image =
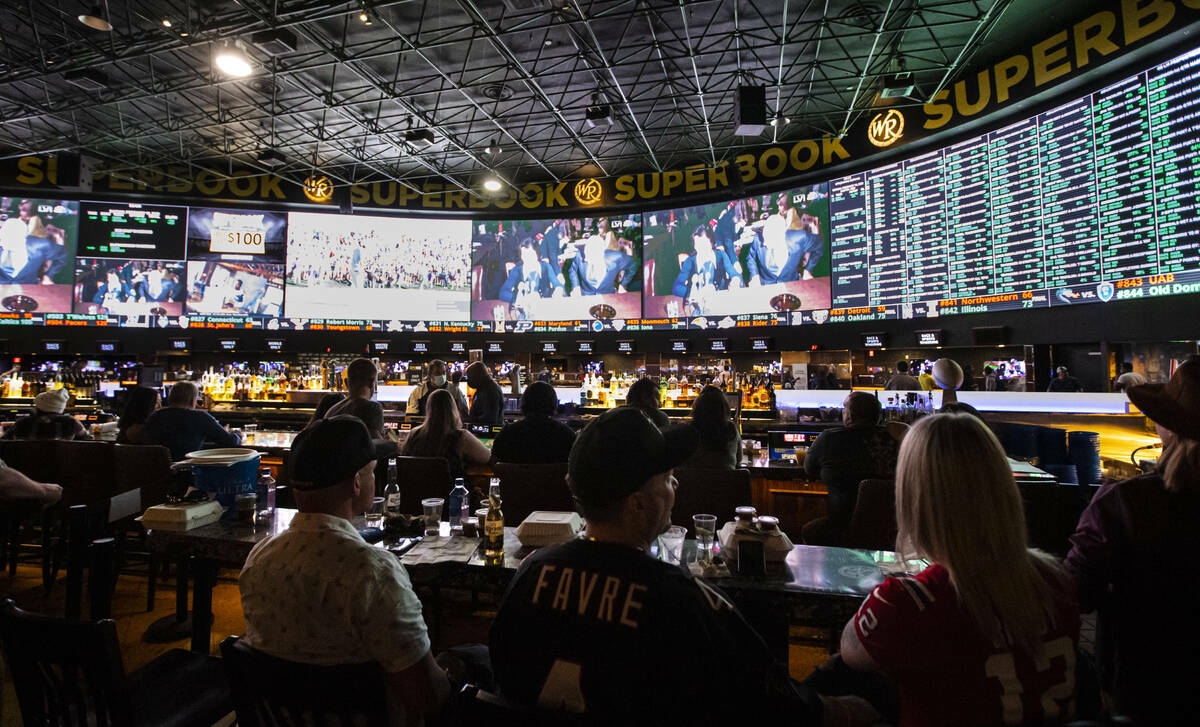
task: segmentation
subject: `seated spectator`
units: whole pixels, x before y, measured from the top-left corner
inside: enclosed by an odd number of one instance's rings
[[[1116,713],[1131,717],[1137,725],[1192,725],[1200,714],[1200,693],[1196,689],[1194,674],[1175,660],[1200,651],[1200,609],[1182,585],[1200,579],[1200,565],[1194,556],[1200,546],[1200,388],[1200,361],[1187,361],[1178,368],[1167,384],[1148,384],[1127,389],[1128,398],[1154,423],[1164,446],[1154,473],[1103,486],[1083,513],[1072,538],[1066,565],[1078,583],[1080,604],[1084,612],[1099,611],[1097,632],[1111,637],[1096,640],[1102,687],[1112,696]]]
[[[479,361],[475,361],[468,366],[465,373],[468,386],[475,391],[469,407],[468,421],[474,424],[500,425],[504,423],[503,415],[504,411],[504,396],[500,386],[493,380],[486,365]]]
[[[118,421],[117,444],[142,444],[144,424],[151,414],[160,407],[160,395],[158,390],[150,387],[137,386],[130,391],[123,411]]]
[[[711,724],[750,724],[787,715],[789,725],[820,724],[820,702],[803,687],[790,683],[782,666],[773,663],[766,645],[721,590],[679,568],[646,554],[650,545],[670,524],[676,484],[671,471],[693,453],[699,437],[689,425],[661,430],[638,409],[622,407],[597,416],[578,436],[568,463],[568,484],[588,525],[583,537],[539,550],[526,557],[510,585],[492,627],[490,642],[492,664],[503,695],[520,703],[587,715],[589,723],[618,725]]]
[[[666,414],[660,410],[661,402],[659,386],[650,377],[642,377],[631,385],[626,395],[626,405],[640,410],[644,413],[661,428],[668,426],[670,422]]]
[[[250,553],[238,579],[246,625],[244,641],[257,650],[289,661],[323,666],[377,661],[385,672],[398,724],[420,724],[419,715],[435,712],[448,700],[448,681],[432,657],[421,605],[399,560],[388,551],[367,545],[350,520],[370,506],[375,493],[374,462],[381,455],[364,424],[353,417],[329,417],[298,435],[292,446],[292,487],[299,512],[286,530],[257,544]]]
[[[999,441],[974,417],[950,414],[922,418],[912,427],[900,450],[896,488],[898,551],[933,563],[915,576],[890,577],[873,591],[843,630],[840,657],[852,669],[882,673],[895,681],[900,696],[900,727],[923,725],[1041,725],[1067,721],[1074,715],[1076,650],[1079,634],[1079,613],[1069,577],[1050,556],[1029,549],[1021,499]]]
[[[62,495],[62,489],[60,485],[36,482],[0,460],[0,507],[8,508],[25,507],[48,507],[58,502]]]
[[[305,428],[311,427],[315,423],[324,419],[331,408],[341,402],[346,398],[345,394],[338,392],[331,392],[322,396]]]
[[[496,461],[527,464],[565,463],[576,437],[575,432],[569,427],[553,418],[558,408],[557,394],[551,385],[542,381],[535,381],[529,385],[522,397],[521,404],[522,420],[507,424],[496,438],[492,448],[492,455]]]
[[[468,412],[467,404],[457,381],[447,380],[446,365],[441,359],[433,359],[426,368],[426,376],[411,392],[406,408],[406,414],[424,416],[427,400],[432,391],[444,389],[449,391],[455,399],[461,415],[465,416]]]
[[[1056,370],[1056,374],[1049,384],[1047,392],[1064,392],[1075,393],[1083,391],[1083,386],[1081,381],[1070,374],[1066,366],[1059,366]]]
[[[692,412],[692,424],[700,434],[699,446],[696,452],[685,464],[689,467],[696,467],[726,469],[736,468],[739,463],[741,454],[741,439],[737,427],[731,419],[731,411],[724,394],[717,387],[709,385],[703,388],[694,402]]]
[[[805,544],[836,545],[841,543],[857,501],[859,483],[865,479],[889,479],[894,476],[898,446],[897,441],[880,422],[881,405],[875,397],[864,392],[852,392],[843,402],[843,426],[823,431],[807,452],[804,464],[806,473],[824,483],[828,489],[827,516],[809,522],[801,529]]]
[[[147,419],[143,428],[142,443],[163,445],[170,449],[172,461],[182,461],[189,452],[201,450],[207,442],[220,447],[235,447],[241,443],[241,433],[231,432],[206,411],[196,409],[197,387],[192,381],[177,381],[172,387],[166,398],[164,407],[153,412]]]
[[[369,359],[359,358],[352,361],[345,370],[344,376],[347,393],[346,398],[330,407],[325,414],[325,418],[350,415],[360,419],[367,427],[373,439],[385,439],[383,412],[381,404],[373,399],[377,388],[378,371],[376,365]]]
[[[91,436],[80,422],[73,417],[64,414],[70,395],[64,387],[39,394],[34,398],[33,411],[28,415],[17,419],[4,433],[2,438],[7,439],[61,440],[90,440]]]
[[[885,390],[915,391],[921,388],[920,382],[916,378],[909,374],[909,362],[906,360],[899,360],[895,366],[895,375],[891,377],[885,386]]]
[[[410,432],[401,452],[403,456],[442,457],[447,459],[452,477],[464,477],[470,464],[482,465],[491,462],[491,451],[470,432],[463,429],[456,404],[448,391],[433,391],[427,402],[427,412],[424,422]]]

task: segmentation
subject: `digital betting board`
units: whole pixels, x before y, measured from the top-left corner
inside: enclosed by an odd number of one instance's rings
[[[1196,199],[1200,178],[1200,51],[1194,51],[1036,116],[952,146],[831,182],[832,253],[834,260],[832,321],[851,310],[869,318],[905,318],[1103,302],[1156,295],[1200,292],[1200,224]]]
[[[78,255],[82,257],[103,258],[170,260],[184,260],[187,234],[188,207],[121,202],[84,201],[80,208]]]

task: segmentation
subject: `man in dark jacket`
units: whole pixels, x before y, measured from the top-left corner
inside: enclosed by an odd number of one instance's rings
[[[576,435],[569,427],[553,418],[558,406],[557,394],[551,384],[536,380],[528,386],[522,397],[521,404],[522,420],[507,424],[496,438],[492,448],[492,453],[496,461],[525,464],[542,464],[566,462]]]
[[[471,401],[468,416],[469,423],[498,425],[503,424],[504,396],[500,386],[492,379],[486,365],[479,361],[475,361],[466,368],[466,378],[469,387],[476,391]]]

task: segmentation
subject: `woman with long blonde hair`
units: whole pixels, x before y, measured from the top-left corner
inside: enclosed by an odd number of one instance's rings
[[[894,680],[900,692],[900,725],[1003,725],[1064,721],[1073,714],[1075,659],[1079,630],[1078,608],[1067,575],[1051,557],[1029,548],[1021,498],[999,441],[979,419],[963,413],[922,418],[907,434],[900,449],[896,476],[897,545],[904,557],[926,559],[931,564],[916,576],[889,578],[868,597],[842,634],[841,657],[853,669],[883,672]]]
[[[1200,691],[1196,690],[1195,666],[1179,669],[1179,659],[1187,661],[1200,650],[1200,604],[1188,589],[1200,579],[1200,447],[1200,360],[1183,363],[1167,383],[1128,387],[1127,396],[1155,426],[1164,446],[1154,473],[1102,486],[1079,520],[1065,564],[1078,584],[1079,601],[1084,611],[1098,610],[1098,621],[1097,658],[1103,688],[1109,692],[1114,711],[1144,725],[1191,725],[1200,720]]]

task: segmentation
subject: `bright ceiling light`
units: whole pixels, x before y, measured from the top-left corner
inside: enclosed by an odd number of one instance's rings
[[[489,177],[484,180],[483,185],[484,189],[491,192],[496,192],[502,190],[502,185],[500,181],[493,177]]]
[[[113,28],[111,24],[108,20],[102,4],[94,4],[88,13],[77,16],[77,19],[83,24],[92,29],[105,32],[111,32]]]
[[[214,55],[214,63],[221,72],[227,75],[240,78],[248,76],[253,72],[253,68],[249,60],[243,52],[226,44]]]
[[[172,23],[170,19],[169,18],[165,18],[161,21],[163,26],[168,28],[172,27]]]

